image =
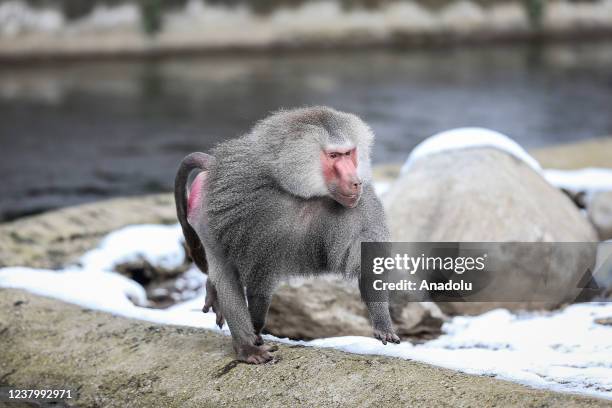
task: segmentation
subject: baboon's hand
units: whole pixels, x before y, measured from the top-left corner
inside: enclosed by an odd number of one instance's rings
[[[400,343],[400,340],[398,336],[394,333],[392,329],[388,330],[384,330],[374,329],[374,337],[382,341],[382,342],[385,346],[388,342],[398,344]]]

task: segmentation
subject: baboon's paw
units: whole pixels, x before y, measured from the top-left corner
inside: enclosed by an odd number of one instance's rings
[[[384,330],[379,330],[375,329],[374,332],[374,337],[381,341],[386,346],[387,342],[392,343],[399,344],[400,340],[398,336],[391,330],[392,331]]]
[[[270,353],[265,346],[245,345],[239,347],[237,354],[238,354],[238,360],[251,364],[263,364],[272,360],[274,358]]]

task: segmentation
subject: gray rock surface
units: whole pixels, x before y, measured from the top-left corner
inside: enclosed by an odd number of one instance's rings
[[[608,240],[612,239],[612,191],[607,191],[603,192],[599,192],[594,195],[587,206],[588,217],[596,229],[601,240]]]
[[[489,148],[473,148],[434,154],[416,161],[407,173],[394,184],[385,198],[385,203],[393,240],[413,242],[587,242],[597,241],[597,236],[592,226],[567,196],[549,184],[536,172],[521,161],[501,151]],[[547,303],[520,302],[478,303],[440,303],[442,310],[449,313],[479,313],[502,306],[514,309],[529,309],[556,306],[562,302],[574,300],[569,293],[567,298]],[[528,292],[541,278],[537,272],[547,265],[542,264],[542,268],[535,268],[530,280],[523,279],[519,282],[512,279],[511,274],[498,274],[493,286]],[[560,286],[566,280],[580,279],[572,265],[560,264],[550,271],[552,282],[559,281]],[[544,254],[533,253],[526,259],[516,253],[516,264],[508,265],[508,271],[517,268],[532,269],[534,259],[546,259]],[[576,257],[585,262],[594,262],[595,250],[585,250]]]
[[[372,330],[365,305],[361,299],[356,281],[348,281],[335,276],[327,276],[315,279],[295,278],[280,286],[274,296],[269,312],[266,327],[267,331],[279,337],[286,337],[294,339],[312,339],[328,337],[352,335],[371,336]],[[397,334],[401,337],[415,339],[435,337],[440,334],[444,317],[436,306],[432,311],[431,306],[415,302],[404,309],[394,322]]]
[[[114,230],[131,224],[148,223],[157,223],[168,224],[177,222],[173,198],[169,193],[137,197],[114,199],[66,208],[39,215],[27,217],[8,223],[0,224],[0,266],[26,266],[46,268],[57,268],[75,260],[84,252],[94,247],[105,235]]]
[[[319,407],[362,406],[391,407],[430,407],[434,406],[511,407],[609,407],[609,401],[594,398],[534,389],[485,376],[473,376],[401,359],[349,354],[335,350],[281,345],[274,363],[256,366],[236,363],[232,352],[230,338],[206,330],[175,326],[164,326],[112,316],[15,290],[0,289],[0,386],[31,389],[69,387],[77,390],[78,397],[70,403],[80,407],[250,407],[255,406],[278,407],[308,406]]]

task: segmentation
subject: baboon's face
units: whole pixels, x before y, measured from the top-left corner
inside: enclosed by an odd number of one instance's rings
[[[324,148],[321,152],[320,159],[323,175],[327,188],[332,198],[346,208],[353,208],[358,204],[362,191],[362,182],[358,175],[357,169],[358,165],[358,159],[357,148],[353,146],[343,147],[334,146]]]

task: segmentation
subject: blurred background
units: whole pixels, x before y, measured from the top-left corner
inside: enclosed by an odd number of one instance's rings
[[[183,156],[195,150],[206,151],[220,141],[243,134],[257,120],[282,107],[322,104],[361,115],[373,128],[377,136],[373,164],[402,163],[415,145],[435,132],[462,126],[484,126],[506,133],[528,150],[612,135],[612,0],[559,1],[531,0],[346,0],[324,1],[288,0],[140,0],[0,0],[0,173],[3,179],[0,197],[0,222],[58,207],[107,198],[171,190],[176,167]]]

